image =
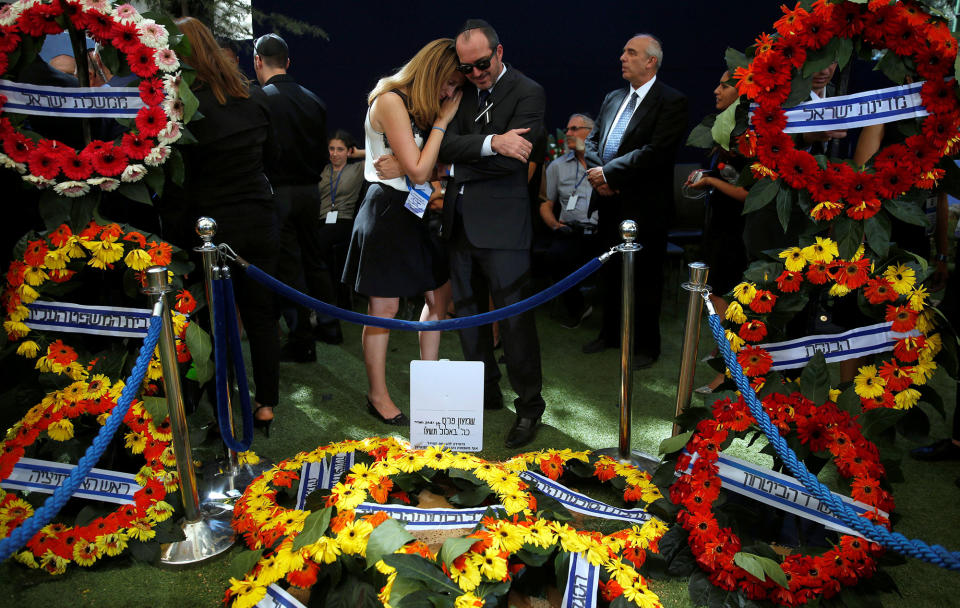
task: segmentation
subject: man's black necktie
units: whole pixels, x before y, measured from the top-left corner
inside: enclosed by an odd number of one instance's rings
[[[482,110],[486,107],[487,101],[491,94],[490,90],[486,89],[482,89],[484,90],[479,90],[479,109]]]

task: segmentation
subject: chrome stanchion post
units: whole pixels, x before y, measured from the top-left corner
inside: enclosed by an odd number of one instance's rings
[[[182,526],[186,539],[161,546],[161,565],[180,566],[202,561],[224,552],[233,545],[234,534],[230,526],[230,512],[210,513],[201,509],[180,381],[168,294],[172,291],[168,279],[167,267],[152,267],[146,270],[147,286],[143,291],[154,298],[154,304],[161,302],[162,329],[158,345],[171,426],[172,440],[185,516]]]
[[[689,281],[682,284],[682,288],[688,291],[689,296],[681,355],[681,363],[677,388],[676,407],[675,415],[678,416],[690,405],[693,388],[693,384],[700,331],[700,325],[703,302],[702,293],[711,288],[706,284],[709,271],[709,266],[701,262],[688,263],[689,273]],[[672,435],[677,435],[679,431],[679,426],[675,421],[672,428]]]
[[[658,461],[645,455],[633,452],[631,446],[632,416],[631,408],[632,396],[632,358],[634,338],[633,334],[634,318],[634,280],[635,254],[643,247],[636,242],[637,230],[636,222],[632,220],[624,220],[619,227],[624,242],[617,248],[622,256],[621,337],[620,376],[620,393],[619,440],[617,448],[609,448],[598,452],[611,456],[615,456],[620,462],[633,464],[638,467],[647,470],[654,468]]]
[[[215,326],[215,313],[212,302],[213,281],[219,277],[219,270],[217,263],[218,249],[213,243],[217,227],[215,220],[208,217],[200,217],[196,224],[196,231],[202,241],[202,245],[193,249],[199,252],[203,262],[205,282],[205,290],[207,298],[211,332]],[[224,386],[216,386],[217,391],[223,390],[226,396],[227,404],[227,427],[234,430],[231,386],[229,380]],[[239,467],[239,459],[237,453],[225,447],[226,452],[225,456],[230,470],[235,472]]]

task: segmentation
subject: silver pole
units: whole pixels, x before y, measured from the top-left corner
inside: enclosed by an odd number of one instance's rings
[[[202,241],[202,245],[193,249],[201,254],[204,269],[205,285],[212,338],[215,325],[215,313],[212,303],[213,280],[218,277],[219,268],[216,266],[217,248],[213,243],[217,228],[215,220],[208,217],[200,217],[196,224],[196,231]],[[227,403],[227,427],[234,430],[231,383],[228,376],[224,386],[215,386],[216,391],[224,391]],[[228,466],[231,471],[236,471],[239,467],[239,459],[237,453],[225,447]]]
[[[620,231],[624,242],[621,248],[622,258],[622,278],[621,361],[620,411],[619,430],[619,457],[621,461],[629,461],[631,457],[631,437],[632,417],[631,413],[632,381],[632,357],[634,338],[633,334],[634,318],[634,278],[635,254],[641,247],[636,243],[637,225],[633,220],[626,220],[620,224]]]
[[[180,482],[181,495],[187,522],[200,521],[199,498],[190,442],[180,381],[170,309],[167,294],[171,292],[168,280],[167,267],[155,267],[146,269],[147,287],[144,292],[154,297],[154,303],[162,302],[162,329],[158,345],[171,426],[172,441]]]
[[[234,534],[230,524],[231,512],[223,509],[216,511],[201,508],[181,388],[169,302],[170,288],[167,267],[152,267],[146,270],[147,286],[144,292],[153,296],[155,303],[161,303],[162,327],[159,345],[164,387],[166,392],[171,425],[172,443],[176,460],[185,517],[181,524],[184,540],[161,545],[160,563],[164,566],[178,568],[202,561],[223,553],[233,545]]]
[[[689,295],[681,355],[681,363],[677,388],[676,407],[675,415],[679,416],[690,404],[692,394],[697,352],[700,333],[700,323],[703,304],[702,292],[710,289],[706,283],[709,271],[709,266],[701,262],[688,263],[689,273],[689,281],[682,284],[683,289],[687,290]],[[672,435],[677,435],[680,429],[678,424],[674,421]]]

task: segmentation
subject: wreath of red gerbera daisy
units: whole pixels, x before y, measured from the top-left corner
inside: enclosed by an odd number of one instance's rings
[[[129,3],[114,7],[109,0],[19,0],[0,9],[0,76],[8,75],[23,56],[17,53],[25,39],[31,39],[39,46],[43,37],[64,31],[67,19],[72,28],[88,35],[97,42],[117,49],[135,75],[140,78],[139,93],[144,104],[135,118],[135,129],[112,142],[94,140],[79,151],[53,139],[33,139],[19,129],[23,116],[4,112],[0,119],[0,165],[16,170],[24,180],[40,188],[52,187],[57,194],[69,197],[84,196],[94,187],[108,192],[125,183],[139,182],[148,172],[148,168],[162,165],[172,153],[169,145],[180,138],[184,107],[179,101],[179,59],[168,45],[169,35],[165,27],[142,16]],[[0,94],[0,112],[7,99]]]
[[[168,418],[158,426],[140,402],[133,402],[124,419],[126,427],[125,444],[133,454],[142,454],[145,463],[135,479],[143,487],[134,494],[134,503],[121,505],[114,511],[83,526],[70,526],[53,522],[40,530],[14,558],[33,568],[42,568],[53,574],[62,574],[71,562],[88,567],[101,557],[118,555],[126,548],[128,539],[147,540],[154,536],[153,526],[171,516],[174,508],[164,501],[166,493],[178,490],[177,472],[166,468],[177,465],[170,442],[172,437]],[[111,383],[105,376],[96,375],[89,380],[79,380],[60,390],[50,393],[7,432],[7,438],[0,443],[0,479],[6,479],[27,450],[43,434],[52,441],[66,441],[74,437],[73,421],[83,416],[95,416],[101,427],[116,405],[123,387],[123,382]],[[7,536],[34,512],[32,506],[16,493],[0,490],[0,536]]]
[[[749,147],[756,150],[758,163],[753,166],[755,175],[781,181],[792,188],[809,192],[814,203],[809,215],[818,221],[832,220],[843,212],[853,220],[864,220],[876,215],[885,201],[895,199],[914,188],[931,189],[944,174],[936,166],[941,159],[954,153],[960,143],[960,113],[953,70],[957,50],[954,38],[945,22],[928,14],[917,3],[880,0],[864,2],[816,0],[809,12],[798,4],[793,10],[783,8],[785,15],[774,24],[779,36],[761,36],[752,60],[746,68],[737,68],[734,75],[740,93],[758,104],[752,122],[757,138]],[[827,162],[823,168],[809,152],[797,149],[792,138],[783,133],[787,117],[781,106],[791,94],[791,81],[796,70],[802,70],[809,54],[838,39],[856,40],[912,60],[920,77],[926,79],[920,93],[929,116],[923,119],[921,133],[879,151],[865,169],[858,170],[843,162]]]
[[[815,242],[806,247],[794,247],[781,251],[778,262],[757,262],[746,272],[746,280],[734,288],[732,301],[725,313],[727,324],[726,336],[739,362],[754,388],[759,390],[767,380],[773,360],[770,354],[762,345],[788,339],[781,330],[793,315],[824,289],[839,301],[848,298],[862,299],[860,310],[872,311],[877,320],[864,320],[865,325],[882,321],[889,322],[891,331],[906,334],[916,329],[919,335],[907,335],[897,338],[891,354],[877,356],[879,363],[860,366],[853,389],[864,411],[882,407],[909,410],[921,399],[918,387],[925,385],[937,368],[935,358],[942,348],[941,335],[935,332],[935,310],[927,304],[928,293],[920,281],[920,269],[915,263],[894,263],[878,268],[866,257],[862,245],[851,260],[840,259],[835,241],[817,236]]]
[[[682,508],[676,519],[689,533],[689,543],[698,564],[707,574],[712,584],[729,591],[738,591],[751,600],[766,599],[783,606],[798,606],[820,597],[829,598],[859,581],[872,576],[877,566],[874,558],[882,552],[882,547],[856,536],[843,535],[835,547],[819,555],[792,554],[785,557],[780,565],[789,584],[785,588],[768,577],[763,582],[736,564],[733,557],[741,550],[741,539],[729,528],[721,527],[713,510],[722,486],[716,463],[723,446],[756,425],[745,401],[741,398],[736,401],[724,399],[713,404],[714,418],[701,421],[676,466],[678,472],[687,471],[693,453],[697,455],[690,474],[681,475],[670,489],[671,500]],[[797,393],[788,396],[774,392],[763,399],[763,406],[783,436],[792,432],[813,452],[829,451],[841,476],[851,481],[851,497],[875,508],[864,517],[890,527],[879,511],[890,512],[894,505],[891,495],[879,485],[885,474],[876,445],[865,439],[858,425],[850,415],[831,402],[818,406]]]

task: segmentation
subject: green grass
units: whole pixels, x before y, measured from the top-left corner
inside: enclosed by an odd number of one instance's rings
[[[177,573],[122,558],[107,559],[91,570],[72,566],[64,576],[53,577],[8,563],[0,565],[0,606],[161,607],[213,607],[219,603],[228,584],[230,564],[241,548],[235,547],[224,556]],[[253,449],[274,462],[333,441],[396,433],[396,428],[382,424],[365,412],[366,383],[357,327],[347,326],[344,346],[319,345],[317,364],[281,364],[281,405],[269,439],[257,432]],[[618,445],[619,354],[612,349],[595,355],[581,355],[580,346],[595,337],[600,324],[597,314],[576,330],[563,329],[545,313],[537,312],[542,348],[546,413],[535,443],[526,449],[547,448],[599,449]],[[960,474],[960,463],[924,464],[905,458],[902,464],[907,481],[893,486],[901,533],[960,550],[960,529],[956,525],[960,492],[953,482]],[[654,455],[661,440],[669,435],[675,405],[682,330],[681,316],[687,304],[668,292],[665,303],[664,351],[656,366],[634,373],[633,448]],[[960,575],[910,560],[906,565],[889,568],[904,597],[888,596],[885,606],[947,607],[960,605]],[[388,360],[388,380],[393,398],[405,412],[409,407],[409,361],[418,356],[415,334],[393,332]],[[486,413],[483,458],[499,460],[517,453],[502,446],[515,414],[508,409]],[[667,607],[689,607],[685,580],[655,580],[651,585]],[[447,334],[440,345],[442,358],[461,359],[458,338]],[[950,411],[956,386],[940,373],[934,381]],[[713,374],[707,366],[699,363],[694,386],[706,383]],[[948,433],[944,422],[934,413],[932,435],[940,438]],[[709,352],[713,342],[703,324],[701,353]],[[506,404],[511,404],[514,396],[505,375],[502,384]],[[197,450],[200,456],[219,452],[210,444]],[[902,448],[914,447],[901,440]]]

